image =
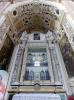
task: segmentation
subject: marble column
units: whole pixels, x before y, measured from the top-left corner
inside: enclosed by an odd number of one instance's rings
[[[20,39],[20,42],[18,46],[18,50],[15,62],[14,67],[14,71],[13,71],[11,83],[14,84],[16,83],[14,82],[20,83],[20,76],[22,68],[23,57],[24,53],[27,40],[26,35],[27,34],[23,33]]]
[[[51,83],[53,84],[54,83],[54,79],[52,66],[50,53],[49,51],[49,47],[48,46],[47,51],[48,63],[48,69],[50,77]]]
[[[25,74],[26,66],[27,55],[27,51],[28,49],[26,45],[25,49],[26,48],[24,53],[22,65],[21,75],[20,79],[20,83],[23,83],[24,80],[23,79]]]
[[[23,53],[23,56],[21,68],[20,79],[20,83],[23,83],[23,78],[25,74],[26,63],[27,55],[27,46],[28,36],[26,32],[25,36],[22,37],[24,37],[23,41],[25,50]],[[22,39],[22,38],[21,37],[21,39]]]
[[[54,82],[54,78],[52,65],[52,60],[50,55],[51,55],[49,51],[49,49],[51,46],[51,41],[49,35],[51,33],[48,32],[46,36],[46,38],[48,46],[47,52],[48,62],[48,66],[51,79],[51,83],[53,84]]]
[[[21,65],[23,53],[24,50],[21,46],[20,44],[19,47],[16,58],[15,63],[14,67],[15,65],[14,70],[12,76],[11,84],[12,83],[13,84],[15,82],[19,82],[20,75],[19,77],[20,73],[21,67]]]
[[[50,55],[51,53],[52,65],[54,78],[54,83],[55,85],[58,81],[59,83],[59,81],[58,68],[57,67],[59,64],[57,58],[56,51],[55,53],[54,43],[52,48],[51,46],[49,49]]]

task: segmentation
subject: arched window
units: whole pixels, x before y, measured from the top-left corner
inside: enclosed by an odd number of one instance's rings
[[[42,71],[40,73],[40,80],[45,80],[45,73],[46,72]]]
[[[50,80],[49,72],[47,71],[45,71],[46,76],[46,80]]]
[[[28,80],[29,78],[29,71],[26,71],[25,74],[25,78],[23,79]]]
[[[32,71],[30,71],[29,76],[29,80],[34,80],[34,72]]]

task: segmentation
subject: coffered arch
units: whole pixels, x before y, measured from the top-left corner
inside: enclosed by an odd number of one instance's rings
[[[12,6],[10,10],[9,7],[6,14],[7,18],[7,23],[10,27],[8,33],[13,41],[19,42],[18,41],[23,31],[27,31],[27,33],[31,33],[33,31],[37,31],[45,33],[49,30],[53,31],[55,27],[55,21],[59,19],[59,14],[60,10],[56,7],[53,5],[47,3],[39,2],[40,1],[36,2],[32,1],[34,2],[27,2],[26,4],[26,2],[14,4]]]

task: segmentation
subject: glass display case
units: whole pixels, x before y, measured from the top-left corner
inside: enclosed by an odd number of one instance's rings
[[[28,48],[27,57],[26,70],[25,74],[25,78],[23,79],[28,80],[50,80],[48,69],[48,63],[47,52],[46,48]]]

